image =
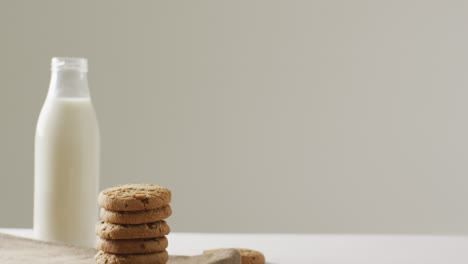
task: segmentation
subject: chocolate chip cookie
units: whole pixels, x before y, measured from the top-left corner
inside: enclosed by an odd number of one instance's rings
[[[100,209],[100,218],[106,222],[120,224],[138,224],[149,223],[159,221],[167,218],[171,216],[172,212],[170,205],[165,205],[165,206],[151,210],[143,211],[113,211],[107,210],[103,208]]]
[[[135,211],[152,210],[169,204],[171,200],[171,191],[168,189],[158,185],[152,184],[127,184],[105,189],[99,194],[98,201],[99,206],[108,210],[115,211]]]
[[[152,223],[140,224],[136,225],[122,224],[118,224],[108,223],[104,221],[101,221],[96,224],[96,235],[104,239],[110,239],[114,240],[123,239],[137,239],[150,238],[161,237],[166,235],[170,233],[170,228],[166,221],[162,220],[157,222]]]

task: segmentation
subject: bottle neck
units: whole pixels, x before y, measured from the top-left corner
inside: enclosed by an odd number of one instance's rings
[[[52,71],[51,79],[49,88],[48,97],[57,97],[64,98],[62,97],[71,98],[90,98],[90,95],[88,85],[87,72],[73,69],[68,70],[64,70]]]

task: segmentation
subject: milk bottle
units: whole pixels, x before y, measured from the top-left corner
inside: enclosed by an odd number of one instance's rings
[[[100,148],[100,141],[98,124],[91,100],[87,80],[87,60],[83,58],[52,58],[52,72],[49,90],[38,120],[35,139],[34,230],[36,239],[67,242],[82,246],[95,247],[95,239],[94,226],[97,221],[97,201],[99,178]]]

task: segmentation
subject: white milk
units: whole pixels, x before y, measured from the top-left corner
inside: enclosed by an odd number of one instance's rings
[[[34,205],[34,229],[36,238],[44,240],[61,241],[89,247],[95,247],[95,239],[94,226],[98,220],[97,213],[97,202],[99,175],[100,142],[98,125],[89,94],[86,72],[86,60],[69,58],[54,58],[53,62],[51,83],[48,95],[39,117],[36,131],[35,146],[35,182]]]

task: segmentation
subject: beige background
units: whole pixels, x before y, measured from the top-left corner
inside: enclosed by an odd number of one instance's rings
[[[174,194],[174,215],[170,221],[174,231],[223,232],[432,233],[468,233],[468,46],[468,2],[464,1],[159,1],[24,1],[2,0],[0,4],[0,115],[1,122],[0,153],[0,227],[30,227],[32,222],[33,162],[33,138],[36,121],[48,88],[50,57],[55,56],[83,56],[89,58],[92,95],[99,118],[102,136],[102,167],[101,188],[128,182],[151,182],[170,187]]]

